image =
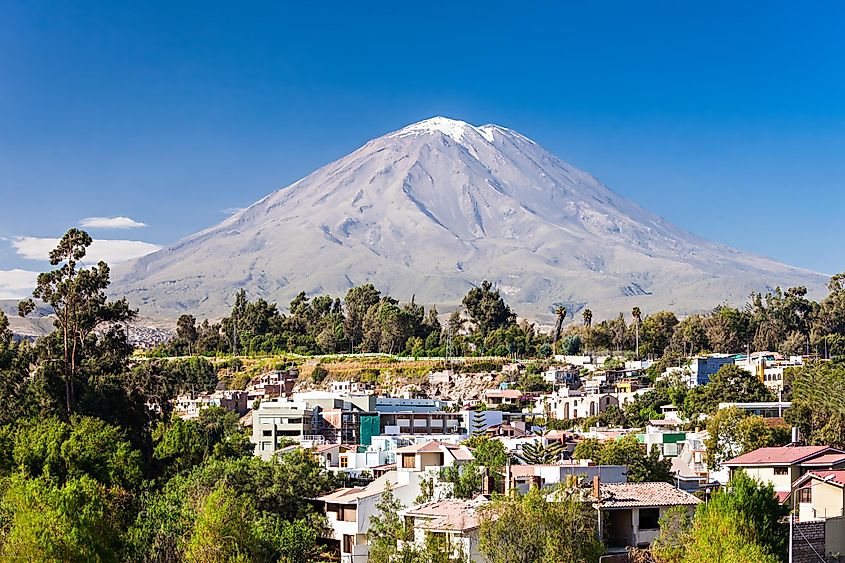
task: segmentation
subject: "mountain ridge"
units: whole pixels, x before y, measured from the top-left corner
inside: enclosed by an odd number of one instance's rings
[[[226,313],[233,293],[242,287],[250,295],[285,304],[300,291],[341,295],[351,286],[370,282],[396,297],[448,308],[457,304],[468,289],[487,278],[496,284],[521,316],[548,317],[556,304],[565,304],[572,315],[587,306],[600,315],[630,310],[635,304],[647,312],[670,307],[683,314],[708,309],[724,301],[740,302],[752,291],[780,286],[805,285],[813,292],[822,288],[827,277],[712,242],[679,228],[610,189],[589,174],[565,162],[520,133],[497,125],[477,126],[436,116],[369,141],[355,151],[272,193],[221,222],[116,269],[114,292],[124,294],[146,314],[175,315],[185,311],[216,317]]]

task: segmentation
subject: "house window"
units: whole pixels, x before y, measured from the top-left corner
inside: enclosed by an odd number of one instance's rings
[[[343,540],[342,551],[345,553],[352,553],[354,544],[354,536],[349,534],[343,534]]]
[[[812,503],[812,491],[811,486],[807,486],[798,490],[798,503]]]
[[[650,530],[659,529],[659,508],[641,508],[639,511],[639,529],[643,529]]]
[[[356,522],[357,512],[355,506],[350,506],[340,505],[338,512],[338,520],[348,522]]]
[[[268,436],[272,436],[272,430],[263,430],[263,436],[268,437]]]
[[[348,456],[344,455],[339,457],[339,464],[340,468],[348,468],[349,465]]]
[[[783,476],[788,474],[788,468],[784,467],[775,467],[774,470],[774,475],[779,476]]]
[[[414,455],[402,455],[402,467],[408,469],[414,469],[416,466],[416,460]]]

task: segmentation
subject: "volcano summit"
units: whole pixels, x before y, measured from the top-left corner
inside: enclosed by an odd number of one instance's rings
[[[114,292],[126,296],[147,315],[173,316],[187,310],[196,315],[221,316],[227,312],[236,289],[244,288],[250,298],[262,297],[284,306],[300,291],[342,296],[349,287],[369,282],[396,297],[447,308],[458,303],[469,288],[485,279],[492,281],[519,315],[543,319],[562,303],[574,317],[584,306],[603,316],[639,307],[646,313],[669,307],[679,313],[706,310],[722,302],[743,303],[751,291],[805,284],[812,292],[826,283],[826,276],[707,241],[671,224],[616,193],[585,172],[565,163],[525,136],[498,125],[477,126],[437,116],[374,139],[352,153],[275,192],[213,226],[115,270]]]

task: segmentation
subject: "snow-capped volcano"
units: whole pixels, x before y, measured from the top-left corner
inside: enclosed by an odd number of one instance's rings
[[[704,310],[724,302],[743,302],[752,290],[795,285],[821,288],[827,277],[707,241],[672,225],[604,186],[591,175],[565,163],[520,133],[495,125],[474,125],[437,116],[374,139],[352,153],[271,194],[220,223],[116,270],[114,289],[148,314],[172,315],[186,310],[200,315],[219,316],[228,311],[234,291],[243,287],[251,297],[263,297],[284,306],[300,291],[342,296],[349,287],[369,282],[396,297],[447,308],[458,303],[469,288],[487,279],[495,283],[520,315],[543,318],[558,304],[566,304],[571,315],[588,306],[598,315],[628,311],[636,305],[646,312],[668,307],[680,313]]]

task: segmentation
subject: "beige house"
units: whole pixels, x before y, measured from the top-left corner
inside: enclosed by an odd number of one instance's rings
[[[749,476],[762,482],[771,484],[782,502],[788,497],[794,483],[807,472],[813,470],[845,469],[845,452],[828,446],[798,446],[788,445],[779,447],[764,447],[742,455],[728,461],[723,464],[732,474],[738,469],[744,470]]]
[[[397,467],[403,469],[415,471],[423,471],[430,467],[444,467],[461,464],[472,460],[473,456],[469,449],[464,446],[436,441],[420,443],[400,448],[395,451],[396,455]]]
[[[396,449],[397,465],[395,470],[388,471],[364,487],[347,487],[336,490],[315,500],[321,504],[326,517],[327,527],[325,537],[335,546],[343,563],[365,563],[368,559],[369,548],[367,538],[371,516],[378,514],[377,506],[385,490],[389,485],[395,498],[404,506],[410,506],[421,493],[423,480],[435,478],[441,468],[466,463],[474,458],[467,447],[434,441]],[[435,499],[440,492],[435,489]]]
[[[480,562],[484,560],[478,549],[478,530],[480,523],[478,509],[489,501],[481,495],[471,500],[449,499],[430,502],[413,507],[403,512],[404,521],[407,529],[413,530],[413,542],[420,546],[424,546],[428,538],[433,537],[443,539],[442,545],[459,561]]]
[[[795,482],[793,492],[792,503],[796,510],[798,517],[798,526],[803,526],[810,522],[823,523],[823,544],[825,554],[838,554],[845,553],[845,469],[834,471],[809,471]],[[816,533],[817,537],[822,532],[820,528]]]
[[[611,553],[624,551],[629,547],[647,547],[660,535],[659,520],[668,509],[678,506],[686,507],[692,513],[701,501],[696,497],[666,482],[646,482],[644,483],[618,483],[598,485],[599,495],[593,506],[599,511],[601,522],[601,537]]]

